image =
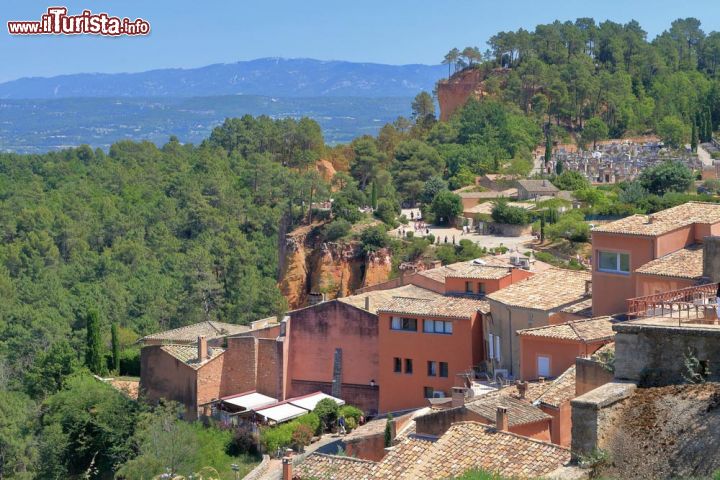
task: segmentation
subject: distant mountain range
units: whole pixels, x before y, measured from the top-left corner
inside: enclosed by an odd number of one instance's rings
[[[114,74],[88,73],[66,75],[47,78],[23,78],[0,84],[0,99],[48,99],[86,97],[189,97],[231,95],[253,95],[287,97],[406,97],[415,95],[422,90],[431,91],[438,80],[447,74],[447,68],[441,65],[391,65],[305,59],[264,58],[228,64],[218,64],[188,69],[161,69],[138,73],[118,73]]]

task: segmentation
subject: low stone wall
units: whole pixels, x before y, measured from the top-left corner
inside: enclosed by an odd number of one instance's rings
[[[257,466],[250,472],[244,477],[244,480],[258,480],[262,478],[268,470],[270,459],[269,455],[263,455],[261,463]]]
[[[576,360],[576,396],[580,396],[614,380],[614,374],[606,368],[603,363],[587,358],[578,357]]]
[[[593,390],[571,401],[572,413],[572,451],[574,456],[589,454],[598,449],[603,447],[604,430],[613,423],[610,418],[612,406],[631,396],[637,387],[635,383],[614,381]]]
[[[532,225],[516,225],[510,224],[492,223],[492,233],[497,234],[502,236],[513,237],[518,237],[526,235],[530,235],[532,232]]]
[[[708,381],[720,381],[720,329],[716,327],[688,326],[656,326],[628,323],[614,325],[616,333],[615,378],[637,382],[643,386],[662,386],[683,383],[686,374],[685,357],[691,353],[701,362],[705,362],[710,372]]]

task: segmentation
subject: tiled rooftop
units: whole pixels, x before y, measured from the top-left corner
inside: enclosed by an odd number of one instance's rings
[[[485,313],[489,312],[489,305],[487,301],[470,298],[447,296],[440,296],[439,298],[429,299],[422,299],[402,297],[396,297],[390,302],[378,309],[379,313],[401,314],[435,317],[470,319],[479,311]]]
[[[612,328],[613,322],[611,317],[596,317],[594,318],[568,321],[560,324],[531,328],[517,331],[518,335],[577,341],[585,343],[601,341],[611,339],[615,336]]]
[[[456,268],[445,278],[459,278],[482,279],[501,279],[511,274],[511,268],[503,266],[481,265],[475,265],[467,263],[461,267]]]
[[[198,349],[196,345],[163,345],[161,349],[178,360],[186,364],[194,369],[198,369],[209,361],[224,353],[224,349],[215,347],[208,347],[208,357],[202,361],[199,361],[197,353],[198,353]]]
[[[720,222],[720,204],[700,202],[690,202],[649,215],[634,215],[594,228],[593,232],[646,236],[658,236],[669,232],[681,227],[695,223],[706,224],[714,224]]]
[[[358,308],[364,309],[366,304],[366,298],[370,298],[370,313],[376,313],[382,307],[388,304],[396,297],[401,297],[421,299],[429,299],[442,298],[442,295],[430,290],[426,289],[411,284],[391,289],[372,291],[356,295],[339,298],[339,301],[352,305]]]
[[[527,179],[525,180],[518,180],[517,183],[528,191],[531,192],[539,192],[548,193],[557,192],[560,190],[548,180],[531,180]]]
[[[470,214],[483,214],[490,215],[494,207],[494,202],[484,202],[469,208],[464,209],[463,213]],[[536,203],[522,202],[512,202],[507,205],[525,209],[529,210],[536,207]]]
[[[552,407],[559,408],[562,404],[575,398],[576,384],[576,367],[573,365],[548,386],[547,390],[536,400],[541,403]]]
[[[583,271],[562,270],[557,268],[553,268],[537,273],[529,278],[492,293],[486,297],[506,305],[541,310],[553,310],[586,300],[590,296],[586,293],[586,282],[591,280],[591,273]]]
[[[544,382],[535,381],[531,382],[527,382],[527,387],[524,400],[522,398],[517,388],[517,384],[513,384],[496,391],[494,394],[501,396],[508,396],[516,399],[520,399],[532,403],[546,391],[547,391],[551,384],[550,382]]]
[[[377,464],[371,461],[358,459],[346,456],[329,455],[318,453],[313,453],[295,468],[294,475],[301,479],[308,480],[362,480],[370,478],[371,471]]]
[[[517,195],[517,188],[511,188],[501,191],[494,191],[472,192],[459,192],[458,194],[461,198],[482,199],[509,198]]]
[[[586,300],[570,305],[562,309],[561,311],[567,313],[588,317],[592,317],[592,298],[587,298]]]
[[[697,279],[703,277],[703,246],[696,244],[669,254],[646,263],[636,270],[636,273],[680,278]]]
[[[458,262],[444,266],[418,272],[418,275],[426,277],[441,283],[445,282],[446,278],[451,277],[460,277],[464,273],[473,271],[475,269],[480,269],[490,267],[502,267],[509,268],[513,267],[508,257],[502,256],[494,256],[490,255],[481,258],[485,265],[473,265],[471,261]]]
[[[473,469],[481,469],[517,479],[539,478],[570,462],[570,451],[562,447],[506,432],[497,431],[493,428],[476,422],[459,422],[451,426],[446,433],[436,440],[415,435],[392,448],[382,461],[376,463],[346,457],[312,454],[301,464],[296,467],[295,472],[299,479],[360,480],[388,479],[409,480],[437,480],[453,478]]]
[[[465,408],[479,415],[494,424],[496,420],[497,411],[497,407],[500,406],[507,408],[509,427],[538,422],[552,418],[526,400],[522,400],[506,395],[499,395],[497,391],[466,402]]]
[[[208,340],[215,339],[246,332],[250,330],[249,326],[232,324],[214,321],[205,321],[202,322],[148,335],[142,338],[140,342],[145,344],[152,343],[173,343],[177,344],[192,343],[196,343],[199,336],[205,336]]]

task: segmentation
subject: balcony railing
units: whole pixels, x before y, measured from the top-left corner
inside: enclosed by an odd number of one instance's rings
[[[631,318],[677,318],[680,323],[695,323],[716,322],[715,310],[717,306],[715,300],[718,287],[718,283],[712,283],[635,298],[627,300],[628,309],[626,314]]]

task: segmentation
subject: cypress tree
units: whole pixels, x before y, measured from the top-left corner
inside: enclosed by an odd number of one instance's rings
[[[111,337],[112,353],[113,369],[116,374],[120,374],[120,347],[118,331],[118,327],[116,323],[113,323],[111,327]]]
[[[392,426],[393,418],[392,414],[388,414],[385,427],[384,434],[384,439],[385,447],[391,447],[393,438],[392,437]]]
[[[550,132],[548,131],[546,135],[546,140],[545,151],[544,160],[545,166],[547,166],[551,159],[552,155],[552,142]]]
[[[86,365],[89,369],[92,372],[99,375],[103,372],[102,363],[103,362],[99,315],[97,311],[93,309],[88,311],[86,318],[87,339],[86,348]]]
[[[557,161],[555,168],[556,174],[559,175],[563,173],[564,167],[563,162],[560,160]]]
[[[709,109],[707,109],[706,112],[706,140],[704,141],[708,142],[712,141],[713,127],[712,121],[712,117],[711,113]]]
[[[698,130],[695,122],[692,123],[691,138],[691,149],[694,153],[695,152],[697,151],[698,143]]]

